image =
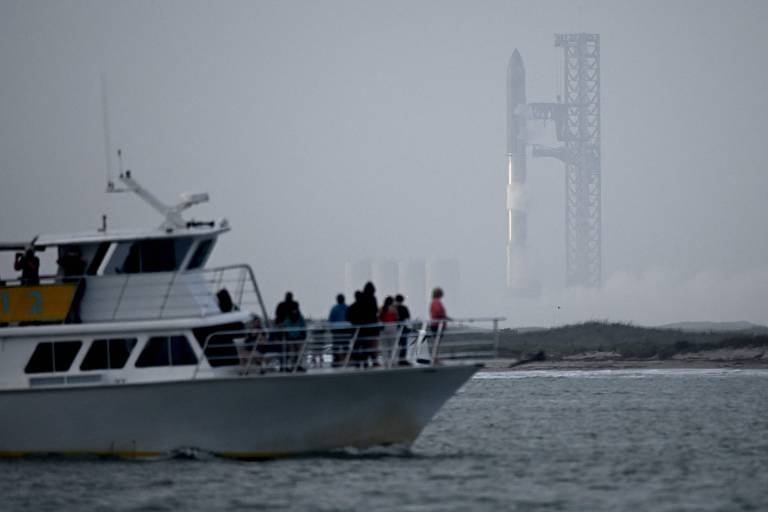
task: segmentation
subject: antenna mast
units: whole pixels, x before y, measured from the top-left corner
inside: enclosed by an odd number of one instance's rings
[[[114,189],[114,183],[112,177],[111,141],[109,115],[107,94],[106,87],[106,79],[103,72],[100,77],[103,124],[105,157],[107,180],[107,190],[108,192]]]
[[[120,188],[116,187],[112,177],[111,140],[105,75],[101,73],[101,94],[103,121],[107,182],[106,193],[133,192],[164,217],[164,221],[160,228],[170,231],[177,228],[184,228],[191,224],[195,225],[200,223],[187,223],[180,213],[194,205],[209,201],[209,197],[207,193],[189,194],[182,194],[180,202],[172,206],[167,205],[149,191],[140,185],[132,176],[130,170],[123,170],[122,149],[117,150],[119,180],[126,186]],[[101,231],[106,231],[106,216],[103,216]]]

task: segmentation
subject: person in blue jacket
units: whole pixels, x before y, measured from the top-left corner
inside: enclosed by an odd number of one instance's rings
[[[331,308],[328,319],[331,328],[332,342],[333,366],[335,367],[343,365],[351,334],[349,328],[350,324],[347,320],[347,312],[348,308],[345,302],[345,298],[343,294],[338,294],[336,298],[336,304]]]

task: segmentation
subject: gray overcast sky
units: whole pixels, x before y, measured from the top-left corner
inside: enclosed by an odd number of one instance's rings
[[[115,227],[157,225],[158,217],[134,197],[104,195],[105,169],[99,75],[107,76],[113,146],[125,149],[126,163],[142,183],[170,202],[182,191],[209,191],[213,202],[190,212],[198,218],[227,216],[234,230],[222,239],[212,263],[248,262],[254,266],[271,307],[285,289],[292,289],[308,314],[325,314],[336,292],[343,289],[344,262],[356,258],[457,258],[461,264],[462,297],[445,297],[453,316],[500,314],[516,326],[603,318],[652,324],[683,320],[746,320],[768,323],[768,243],[765,154],[768,84],[765,61],[768,2],[464,1],[289,1],[208,2],[0,1],[0,239],[28,239],[35,234],[95,228],[106,211]],[[505,250],[505,83],[507,58],[519,47],[526,65],[529,101],[554,101],[557,61],[554,32],[594,31],[601,34],[603,121],[603,252],[605,287],[602,291],[564,290],[564,198],[562,166],[550,160],[529,161],[529,242],[544,294],[539,300],[514,301],[503,294]]]

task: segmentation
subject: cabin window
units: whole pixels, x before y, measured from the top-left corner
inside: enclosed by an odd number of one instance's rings
[[[128,249],[127,254],[119,271],[123,273],[141,273],[174,271],[178,269],[192,245],[192,237],[180,237],[178,238],[168,238],[141,240],[131,243]]]
[[[193,365],[198,363],[197,359],[185,336],[179,335],[174,336],[162,336],[150,338],[136,361],[136,367],[151,367]]]
[[[133,349],[138,341],[134,338],[124,339],[98,339],[93,341],[80,366],[80,370],[90,370],[119,369],[124,367]]]
[[[63,341],[59,342],[42,342],[37,345],[32,355],[25,368],[25,373],[40,373],[61,372],[68,371],[74,359],[82,345],[82,341]]]
[[[191,270],[199,268],[205,263],[212,247],[213,241],[212,239],[207,239],[199,243],[187,267],[187,269]]]
[[[68,244],[58,246],[57,262],[58,266],[58,275],[66,277],[80,277],[84,275],[95,275],[97,272],[110,246],[110,242],[101,242],[103,243],[80,244]]]
[[[98,245],[93,258],[88,266],[87,271],[87,275],[97,275],[98,270],[102,263],[110,246],[110,242],[103,242]]]

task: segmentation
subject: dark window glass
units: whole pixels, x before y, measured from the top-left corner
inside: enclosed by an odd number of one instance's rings
[[[137,341],[134,337],[133,339],[110,339],[108,345],[109,350],[108,352],[110,368],[114,369],[123,368],[125,365],[133,349],[137,345]]]
[[[95,249],[95,246],[84,244],[68,244],[58,246],[57,262],[58,268],[57,275],[62,277],[64,282],[78,282],[81,277],[85,275],[89,259],[91,255],[91,249]]]
[[[175,259],[174,264],[174,270],[177,270],[180,266],[190,249],[193,241],[192,237],[182,237],[174,239],[174,255]]]
[[[136,361],[136,367],[145,367],[168,366],[170,362],[169,358],[168,343],[168,337],[153,337],[148,340],[143,350]]]
[[[43,373],[68,371],[82,344],[82,341],[63,341],[61,342],[42,342],[37,345],[32,355],[25,368],[25,373]]]
[[[192,365],[197,364],[197,359],[185,336],[173,336],[170,338],[171,350],[171,357],[172,365],[176,366],[179,365]]]
[[[155,272],[170,271],[174,270],[175,257],[173,240],[167,239],[159,239],[157,240],[146,240],[139,243],[140,261],[140,272]]]
[[[204,263],[211,248],[213,242],[212,238],[201,242],[200,242],[195,251],[187,267],[189,270],[200,268]]]
[[[141,259],[140,242],[134,242],[130,247],[128,255],[125,260],[122,266],[121,272],[126,273],[136,273],[141,272]]]
[[[192,243],[192,237],[182,237],[180,238],[154,239],[137,241],[131,244],[128,255],[122,265],[121,272],[125,273],[158,272],[172,271],[177,270],[182,260],[189,250]]]
[[[99,339],[92,343],[81,364],[80,370],[117,369],[123,368],[130,354],[137,342],[137,339]]]
[[[93,341],[80,366],[81,371],[82,370],[109,369],[109,364],[107,346],[107,340],[96,340]]]
[[[136,367],[151,367],[176,365],[190,365],[197,364],[197,360],[185,336],[175,336],[167,337],[153,337],[148,340],[146,346],[139,356],[136,363]]]
[[[93,258],[88,266],[86,274],[90,275],[95,275],[104,259],[105,256],[111,244],[110,242],[103,242],[99,244],[99,245]]]
[[[53,344],[49,342],[45,342],[37,345],[32,355],[25,368],[25,373],[41,373],[52,372],[54,367],[53,360]]]

